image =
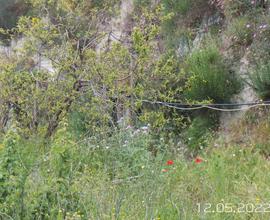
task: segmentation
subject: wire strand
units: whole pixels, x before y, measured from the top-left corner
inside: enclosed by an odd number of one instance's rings
[[[177,109],[177,110],[190,111],[204,109],[208,109],[218,111],[227,112],[246,111],[252,108],[264,106],[270,106],[270,101],[260,102],[242,103],[238,103],[212,104],[194,104],[176,103],[172,103],[156,101],[144,100],[139,100],[146,103],[162,105],[167,107]],[[227,108],[220,108],[215,106],[246,106],[248,107],[240,108],[233,108],[229,109]]]

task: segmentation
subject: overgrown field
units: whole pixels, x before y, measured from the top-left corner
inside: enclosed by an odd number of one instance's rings
[[[55,140],[49,144],[45,144],[36,139],[22,140],[15,133],[10,132],[1,145],[0,158],[0,195],[0,213],[1,219],[113,219],[160,219],[164,220],[171,219],[265,219],[269,219],[270,189],[269,182],[270,162],[259,151],[257,147],[234,145],[226,147],[222,144],[211,146],[194,159],[188,159],[180,153],[176,143],[168,143],[162,138],[158,140],[144,127],[136,130],[129,128],[107,139],[89,138],[74,139],[67,129],[63,128],[58,132]],[[153,147],[158,149],[157,153],[152,152]]]

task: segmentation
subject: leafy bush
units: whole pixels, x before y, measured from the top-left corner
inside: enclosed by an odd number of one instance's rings
[[[212,133],[211,128],[215,128],[215,120],[209,117],[210,118],[200,116],[195,118],[187,130],[184,134],[184,138],[186,139],[187,146],[189,150],[191,153],[196,154],[201,150],[202,150],[206,147],[207,147],[210,136],[211,138]]]
[[[184,91],[184,95],[187,100],[202,101],[209,100],[215,103],[221,103],[228,102],[233,95],[239,92],[241,86],[239,81],[233,71],[229,67],[219,52],[217,48],[213,45],[209,45],[208,47],[201,50],[196,50],[189,56],[187,60],[187,64],[188,78],[186,84],[186,90]]]
[[[27,219],[26,214],[24,196],[25,190],[27,187],[27,180],[32,170],[37,164],[36,162],[41,163],[40,159],[41,151],[39,153],[41,141],[36,137],[33,139],[25,140],[19,136],[19,128],[12,127],[10,131],[6,134],[0,150],[0,212],[0,216],[6,218],[12,215],[16,219]],[[15,213],[14,210],[18,210]]]
[[[262,99],[267,100],[270,98],[270,62],[269,62],[266,64],[258,65],[253,73],[250,74],[251,85],[257,93]]]

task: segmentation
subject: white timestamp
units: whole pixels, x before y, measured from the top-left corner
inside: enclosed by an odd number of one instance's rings
[[[210,203],[197,203],[198,212],[211,213],[270,213],[270,202],[268,203],[236,203],[238,204],[230,203],[218,203],[214,204]]]

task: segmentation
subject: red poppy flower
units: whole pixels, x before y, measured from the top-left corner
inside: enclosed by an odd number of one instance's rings
[[[174,161],[172,160],[168,160],[167,163],[167,165],[173,165],[174,163]]]
[[[195,163],[198,164],[202,163],[203,161],[204,160],[198,157],[195,158]]]

